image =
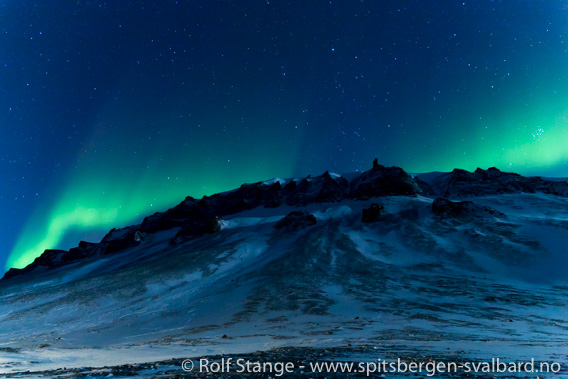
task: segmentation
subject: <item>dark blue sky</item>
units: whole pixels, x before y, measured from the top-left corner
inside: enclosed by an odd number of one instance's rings
[[[0,2],[0,211],[0,261],[22,267],[46,248],[74,246],[80,238],[96,240],[108,229],[138,221],[142,216],[178,203],[185,195],[201,196],[262,179],[367,169],[375,156],[386,165],[398,165],[411,172],[496,167],[525,174],[568,176],[566,141],[568,137],[568,10],[565,1],[245,1],[12,1]]]

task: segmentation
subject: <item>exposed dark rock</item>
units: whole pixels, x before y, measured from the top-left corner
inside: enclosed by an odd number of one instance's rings
[[[509,193],[528,192],[535,192],[519,174],[503,173],[494,167],[487,170],[483,170],[478,168],[475,172],[471,173],[467,171],[455,169],[447,181],[444,190],[444,196],[456,196],[456,197],[472,195],[483,195]]]
[[[4,347],[0,347],[0,352],[7,353],[18,353],[22,350],[20,348]]]
[[[176,206],[164,212],[158,212],[144,219],[139,229],[141,232],[148,233],[154,233],[160,231],[182,226],[187,218],[199,216],[207,210],[205,208],[199,205],[199,201],[191,197],[186,197],[186,199]]]
[[[146,239],[147,235],[147,234],[138,230],[134,233],[134,240],[139,243]]]
[[[493,167],[486,170],[478,168],[474,173],[459,169],[455,169],[450,173],[438,176],[430,183],[434,194],[438,196],[453,198],[488,195],[520,193],[534,193],[538,192],[563,196],[568,196],[568,184],[565,182],[557,182],[544,180],[538,177],[526,177],[513,173],[503,172]]]
[[[181,226],[183,222],[183,218],[173,218],[165,212],[157,212],[150,216],[146,217],[143,221],[141,225],[140,230],[146,233],[155,233],[162,230],[167,230],[172,228]]]
[[[27,272],[24,270],[31,266],[27,266],[25,269],[11,268],[6,272],[2,278],[2,280],[6,280],[23,274]]]
[[[259,206],[263,206],[269,208],[274,208],[280,206],[282,202],[280,191],[281,187],[280,183],[277,181],[269,185],[261,182],[250,184],[244,184],[236,190],[223,193],[216,194],[209,197],[206,196],[197,204],[209,213],[214,215],[223,216],[238,213],[242,211],[253,209]]]
[[[104,249],[104,254],[109,254],[124,250],[124,249],[137,246],[146,238],[147,233],[134,229],[130,230],[120,238],[108,240],[103,239],[100,244],[106,244],[106,247]]]
[[[198,200],[188,195],[183,201],[174,207],[165,212],[170,218],[175,219],[182,219],[190,216],[195,213],[195,208],[198,203]]]
[[[373,161],[373,165],[372,168],[375,169],[383,168],[385,166],[383,166],[378,163],[378,159],[376,157]]]
[[[284,192],[285,202],[289,205],[304,205],[312,203],[331,202],[336,202],[341,200],[346,197],[349,184],[347,180],[341,177],[334,178],[327,172],[317,177],[309,177],[305,178],[298,183],[293,181],[284,187]]]
[[[539,192],[549,194],[566,197],[568,197],[568,183],[565,181],[556,181],[544,180],[539,177],[530,178],[534,186],[535,192]]]
[[[281,229],[290,230],[297,230],[302,229],[317,223],[315,216],[306,211],[293,211],[283,218],[276,223],[275,228],[281,230]]]
[[[350,193],[351,197],[358,199],[365,200],[373,197],[382,196],[410,196],[418,194],[421,190],[412,177],[399,167],[385,167],[381,165],[375,164],[372,169],[363,173],[352,181]]]
[[[202,236],[206,234],[212,234],[220,231],[221,229],[220,221],[219,217],[204,214],[201,218],[194,218],[190,219],[185,223],[181,229],[176,235],[172,241],[172,243],[178,243],[184,240],[189,238]]]
[[[437,198],[432,204],[432,211],[435,215],[447,218],[470,219],[480,217],[504,217],[504,214],[491,207],[478,205],[470,201],[454,202],[444,198]]]
[[[124,238],[126,236],[135,232],[141,226],[139,225],[132,225],[134,226],[130,226],[123,228],[117,229],[113,228],[103,237],[101,241],[102,243],[106,243]]]
[[[296,180],[292,180],[286,184],[283,188],[283,191],[290,192],[295,190],[297,186],[297,184]],[[310,177],[309,175],[308,178]]]
[[[418,177],[415,177],[414,180],[421,190],[421,194],[425,196],[434,196],[435,192],[433,188],[430,184],[425,181],[424,181]]]
[[[62,258],[68,251],[63,250],[49,249],[45,250],[43,254],[35,259],[33,263],[36,265],[40,265],[50,267],[55,267],[61,264]]]
[[[372,203],[370,207],[362,210],[362,222],[365,223],[369,223],[377,221],[379,219],[384,208],[382,205],[376,203]]]
[[[23,269],[11,269],[4,275],[3,279],[8,279],[17,276],[47,269],[51,269],[59,267],[88,258],[122,251],[127,248],[137,246],[144,239],[146,234],[137,230],[137,226],[133,226],[121,229],[113,229],[102,239],[100,243],[93,243],[84,241],[80,241],[78,247],[72,248],[68,251],[62,250],[54,250],[50,249],[46,250],[30,264]]]
[[[47,269],[57,267],[65,264],[63,259],[64,255],[69,252],[62,250],[55,250],[49,249],[44,251],[44,253],[38,257],[29,265],[22,269],[12,268],[6,272],[2,280],[7,279],[21,275],[30,273],[34,271],[39,268],[43,269]]]
[[[259,206],[263,206],[267,208],[275,208],[280,206],[283,202],[280,192],[281,190],[281,185],[279,181],[276,181],[269,185],[260,182],[258,183],[242,185],[236,193],[240,192],[242,202],[252,207],[251,209]]]
[[[96,243],[92,243],[84,241],[80,241],[79,246],[71,249],[62,256],[62,261],[67,263],[72,262],[94,256],[103,254],[106,249],[106,244]]]

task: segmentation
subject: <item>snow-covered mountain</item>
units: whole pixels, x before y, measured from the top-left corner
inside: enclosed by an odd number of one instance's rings
[[[179,359],[206,356],[244,356],[260,350],[272,358],[295,360],[300,354],[315,360],[372,361],[402,357],[416,361],[432,359],[485,361],[495,357],[512,361],[531,360],[558,362],[566,370],[568,315],[568,183],[526,177],[491,169],[411,176],[399,168],[382,166],[374,162],[373,168],[361,174],[343,177],[329,172],[317,177],[246,184],[235,190],[198,200],[188,197],[175,208],[147,217],[141,224],[109,232],[100,243],[83,242],[70,251],[48,250],[26,269],[9,271],[0,283],[0,374],[8,376],[91,377],[126,374],[169,377],[183,374]],[[125,366],[130,363],[167,362]]]

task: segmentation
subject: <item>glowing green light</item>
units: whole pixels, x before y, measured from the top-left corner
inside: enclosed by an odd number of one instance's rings
[[[93,231],[102,234],[114,227],[127,226],[157,211],[163,211],[183,200],[188,195],[198,197],[232,189],[246,182],[253,182],[278,176],[291,175],[291,162],[281,158],[292,154],[287,146],[278,143],[283,137],[278,135],[255,147],[245,143],[232,143],[228,146],[217,146],[215,140],[208,140],[198,148],[188,148],[185,144],[175,143],[181,139],[165,133],[163,139],[156,141],[150,150],[141,152],[143,164],[124,152],[123,144],[128,138],[124,136],[108,136],[98,142],[97,155],[82,155],[77,164],[77,174],[70,178],[66,188],[48,212],[40,212],[30,220],[21,234],[6,263],[6,270],[12,267],[23,268],[47,249],[59,248],[65,233],[76,231]],[[231,156],[226,156],[230,150]]]
[[[478,167],[485,168],[496,167],[504,171],[511,171],[526,175],[541,175],[568,160],[568,150],[565,145],[568,140],[568,111],[557,105],[552,105],[522,112],[508,111],[488,122],[481,121],[473,122],[468,118],[455,122],[460,126],[456,132],[457,138],[452,137],[451,143],[432,143],[426,152],[416,149],[401,149],[400,158],[401,163],[410,154],[422,154],[422,158],[413,155],[409,164],[404,168],[411,172],[448,171],[458,168],[474,170]],[[423,141],[413,141],[408,145],[419,146]]]

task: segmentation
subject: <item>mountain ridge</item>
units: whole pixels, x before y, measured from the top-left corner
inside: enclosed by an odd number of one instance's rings
[[[118,373],[128,364],[145,363],[127,368],[131,375],[146,376],[184,374],[175,359],[265,351],[287,360],[307,346],[318,356],[331,360],[330,349],[353,360],[376,361],[377,357],[410,357],[419,361],[434,356],[460,360],[487,360],[498,356],[518,360],[534,358],[546,361],[564,362],[568,278],[567,255],[568,227],[566,183],[557,184],[492,169],[410,177],[401,169],[376,165],[365,173],[343,177],[329,173],[314,177],[247,184],[234,190],[200,199],[187,198],[173,208],[147,217],[142,223],[111,231],[97,243],[82,242],[70,251],[48,250],[21,274],[0,282],[0,373],[13,373],[18,376],[81,377],[95,373],[90,367],[116,366],[110,372]],[[161,360],[173,362],[163,367]]]
[[[478,168],[473,172],[457,168],[448,173],[418,174],[413,177],[397,166],[384,167],[375,158],[372,168],[357,175],[348,180],[339,175],[332,175],[327,171],[316,177],[309,176],[299,179],[291,179],[283,185],[279,180],[271,180],[242,185],[238,188],[197,199],[189,196],[177,205],[163,212],[157,212],[144,218],[141,223],[118,229],[113,228],[98,242],[80,241],[77,247],[67,250],[47,249],[25,268],[10,268],[0,281],[23,276],[39,271],[61,267],[88,258],[118,253],[125,249],[139,245],[147,236],[163,230],[181,228],[169,243],[175,244],[190,238],[220,232],[220,218],[259,207],[276,208],[282,205],[303,206],[314,203],[337,202],[345,199],[366,200],[374,197],[423,195],[445,199],[459,199],[476,196],[521,193],[542,193],[568,197],[568,182],[548,180],[538,177],[525,177],[515,173],[503,172],[494,167],[485,170]]]

